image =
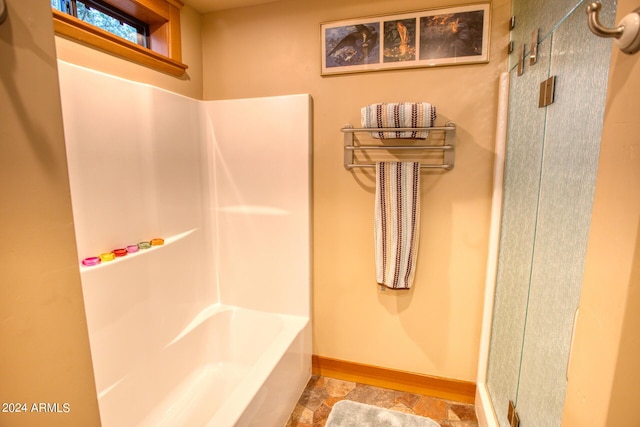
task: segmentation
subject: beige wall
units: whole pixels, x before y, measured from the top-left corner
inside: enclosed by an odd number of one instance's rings
[[[487,239],[497,76],[506,66],[504,49],[508,36],[504,25],[509,13],[509,0],[493,1],[492,55],[490,64],[319,77],[319,22],[456,4],[450,0],[427,5],[416,0],[303,2],[286,1],[201,17],[187,5],[182,13],[184,61],[190,66],[187,79],[176,79],[56,37],[59,58],[198,98],[215,99],[308,92],[314,97],[314,352],[320,355],[433,375],[475,381]],[[0,235],[0,348],[12,350],[2,352],[0,402],[70,403],[71,413],[62,415],[0,413],[0,425],[95,426],[99,421],[76,257],[55,68],[55,55],[48,7],[8,0],[10,20],[0,27],[0,114],[0,174],[4,183]],[[640,280],[640,156],[637,136],[640,132],[640,56],[627,56],[614,49],[590,240],[563,426],[635,425],[640,422],[631,400],[638,395]],[[410,292],[380,292],[375,285],[372,240],[373,181],[371,174],[343,170],[340,127],[347,122],[357,123],[359,107],[372,101],[427,100],[437,105],[441,114],[459,124],[457,166],[451,173],[423,175],[421,248],[415,287]],[[618,19],[635,7],[631,0],[618,1]]]
[[[188,5],[181,9],[181,28],[182,62],[189,66],[184,76],[179,78],[151,69],[62,37],[56,35],[56,46],[58,58],[65,61],[127,79],[149,84],[196,99],[202,99],[202,60],[201,15]]]
[[[506,70],[507,21],[510,8],[509,0],[493,1],[491,43],[491,60],[488,64],[366,73],[320,77],[320,22],[460,4],[454,0],[425,2],[416,0],[327,0],[312,2],[286,0],[281,2],[209,14],[203,18],[204,80],[204,99],[216,99],[310,93],[314,101],[314,245],[313,322],[314,353],[323,356],[425,374],[474,381],[476,374],[488,236],[498,78],[499,73]],[[384,101],[427,101],[436,105],[440,115],[458,124],[458,145],[455,170],[447,173],[422,173],[422,214],[419,258],[414,286],[410,291],[380,291],[375,280],[373,237],[374,180],[371,171],[347,172],[342,165],[342,134],[339,130],[347,121],[359,126],[360,108],[366,104]]]
[[[100,424],[77,259],[62,124],[50,5],[46,2],[27,2],[20,0],[8,0],[8,19],[0,28],[0,179],[2,183],[0,213],[0,403],[26,403],[27,413],[5,413],[0,407],[0,423],[3,427],[22,426],[96,426]],[[46,413],[32,412],[33,403],[57,404],[61,412],[68,403],[69,413]]]
[[[640,128],[640,55],[627,56],[614,47],[611,64],[604,127],[586,264],[573,355],[570,362],[569,383],[562,426],[640,426],[640,414],[635,406],[640,389],[640,270]],[[638,6],[631,0],[619,0],[616,23]]]

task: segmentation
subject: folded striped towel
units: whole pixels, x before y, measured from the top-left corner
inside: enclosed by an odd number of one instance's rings
[[[416,162],[377,162],[376,167],[376,182],[375,227],[374,231],[375,245],[376,273],[377,282],[390,288],[406,289],[410,288],[414,278],[419,239],[420,205],[420,164]]]
[[[436,108],[430,104],[425,102],[416,103],[405,102],[401,103],[381,103],[371,104],[361,108],[361,122],[363,128],[401,128],[430,127],[435,124],[436,114]],[[380,139],[398,138],[409,139],[423,139],[427,137],[429,131],[404,131],[402,132],[371,132],[372,137]]]

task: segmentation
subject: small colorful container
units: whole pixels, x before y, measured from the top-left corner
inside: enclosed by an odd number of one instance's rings
[[[114,252],[110,252],[101,254],[100,255],[99,257],[101,261],[106,262],[111,261],[115,259],[115,255]]]
[[[128,253],[127,249],[123,248],[117,248],[119,249],[114,249],[113,252],[116,258],[117,257],[122,257],[127,255]]]
[[[87,266],[94,266],[100,264],[101,260],[99,257],[89,257],[82,260],[82,265]]]

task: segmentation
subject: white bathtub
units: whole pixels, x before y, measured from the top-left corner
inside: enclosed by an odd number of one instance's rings
[[[86,316],[102,427],[152,426],[283,427],[311,374],[310,283],[311,98],[303,95],[237,100],[198,101],[148,86],[59,62],[60,84],[78,256],[79,260],[157,237],[165,239],[163,245],[139,251],[93,267],[80,267]]]
[[[304,345],[309,338],[308,318],[269,313],[221,305],[212,305],[204,310],[151,360],[132,371],[126,377],[98,391],[103,427],[118,426],[170,427],[284,426],[292,409],[291,402],[297,398],[310,376],[310,368]],[[284,390],[293,396],[282,396]]]

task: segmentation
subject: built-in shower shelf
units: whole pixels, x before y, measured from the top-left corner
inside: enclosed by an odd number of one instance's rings
[[[118,264],[124,261],[129,260],[142,255],[149,254],[166,247],[185,238],[197,230],[197,228],[194,228],[187,231],[180,233],[174,235],[164,239],[163,245],[153,246],[147,249],[141,249],[137,252],[131,253],[121,257],[117,257],[110,261],[105,261],[93,266],[88,266],[80,265],[80,272],[83,273],[98,270],[110,266]]]

